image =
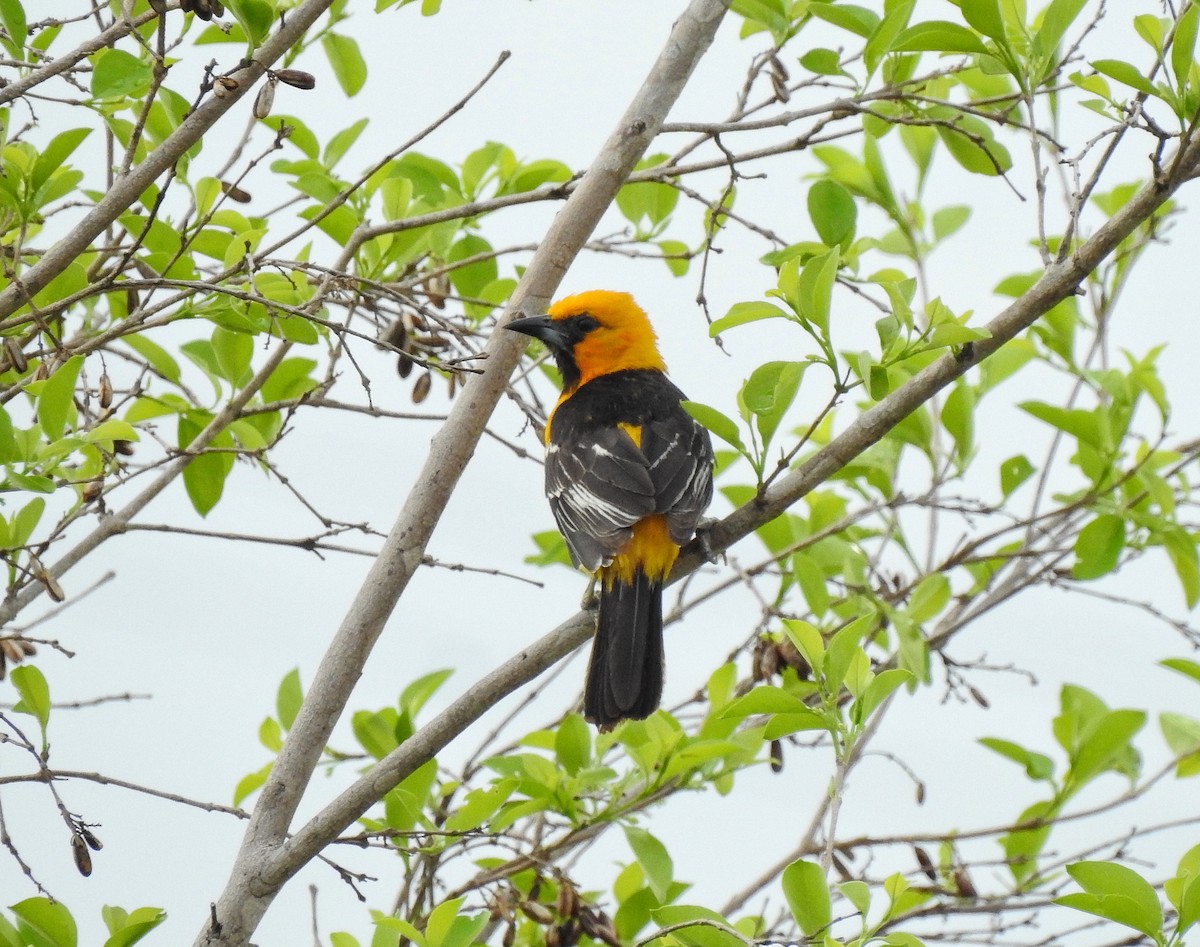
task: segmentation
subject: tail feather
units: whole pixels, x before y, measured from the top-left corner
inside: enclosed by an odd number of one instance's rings
[[[664,651],[662,633],[662,581],[651,580],[640,568],[634,571],[632,582],[616,581],[601,590],[598,625],[591,654],[584,697],[585,717],[603,730],[609,730],[624,718],[643,719],[659,707],[663,686]]]

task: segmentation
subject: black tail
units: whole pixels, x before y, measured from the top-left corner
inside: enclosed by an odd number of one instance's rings
[[[584,696],[584,717],[605,732],[625,718],[643,719],[658,709],[663,687],[662,584],[636,569],[632,583],[613,582],[610,587],[601,589],[598,626],[593,644]]]

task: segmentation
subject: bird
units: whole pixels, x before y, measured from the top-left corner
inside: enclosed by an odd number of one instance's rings
[[[563,388],[545,423],[545,485],[548,501],[573,563],[599,579],[599,612],[584,689],[584,718],[605,733],[625,719],[645,719],[660,706],[664,674],[662,623],[662,589],[683,545],[692,539],[712,498],[714,453],[708,432],[682,408],[686,397],[668,378],[649,317],[628,293],[595,289],[568,296],[550,305],[545,314],[512,320],[504,327],[540,340],[555,358]]]

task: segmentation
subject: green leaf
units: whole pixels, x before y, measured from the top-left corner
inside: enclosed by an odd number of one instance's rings
[[[28,32],[26,15],[20,0],[0,0],[0,25],[2,25],[17,49],[24,48]]]
[[[591,763],[592,748],[590,731],[580,714],[568,714],[563,719],[555,732],[555,757],[567,772],[573,775]]]
[[[921,580],[911,594],[908,604],[908,614],[915,622],[926,622],[940,613],[949,601],[951,592],[949,579],[942,573],[932,573]]]
[[[110,927],[111,935],[104,943],[102,947],[129,947],[141,940],[156,927],[166,920],[167,914],[164,910],[152,907],[141,907],[127,914],[118,928],[114,930]]]
[[[853,197],[842,184],[827,178],[818,181],[810,188],[807,199],[808,213],[823,243],[827,246],[848,245],[854,238],[857,210]]]
[[[356,40],[348,36],[328,32],[322,38],[322,45],[339,84],[347,97],[352,97],[360,91],[365,83],[367,75],[367,67]]]
[[[949,109],[930,109],[930,114],[940,118],[949,124],[938,124],[936,131],[949,152],[959,165],[969,172],[986,176],[996,176],[1006,173],[1012,166],[1011,156],[1006,147],[995,140],[990,126],[982,120],[973,116],[956,113]]]
[[[791,863],[782,871],[781,882],[785,898],[798,925],[806,936],[813,937],[829,926],[832,919],[830,894],[824,873],[816,863],[801,859]]]
[[[16,548],[26,546],[41,518],[46,506],[45,500],[41,497],[34,497],[19,510],[12,518],[7,544],[8,548]]]
[[[666,847],[656,838],[645,830],[634,826],[624,826],[624,832],[630,847],[646,875],[647,882],[659,901],[664,903],[668,901],[673,878],[673,864]]]
[[[73,426],[76,413],[74,401],[76,381],[83,363],[83,356],[73,356],[56,370],[46,381],[38,397],[37,406],[38,419],[43,431],[50,441],[60,439],[69,421]]]
[[[1009,458],[1000,464],[1000,482],[1003,495],[1006,499],[1013,491],[1037,471],[1024,455],[1020,454]]]
[[[366,118],[363,118],[337,133],[330,139],[324,150],[322,158],[324,165],[332,170],[357,140],[370,121]]]
[[[1182,528],[1166,530],[1163,535],[1163,544],[1183,590],[1186,604],[1189,609],[1194,607],[1200,599],[1200,557],[1198,557],[1195,539]]]
[[[1200,664],[1187,659],[1171,658],[1160,662],[1163,666],[1176,671],[1200,683]]]
[[[880,16],[872,10],[847,3],[812,2],[807,6],[810,13],[830,23],[865,39],[870,37],[880,25]]]
[[[235,387],[240,387],[251,379],[250,365],[254,349],[253,337],[245,332],[235,331],[218,326],[213,331],[211,340],[213,352],[220,370],[220,374]]]
[[[278,688],[276,698],[276,711],[277,717],[284,730],[290,730],[303,701],[303,691],[300,680],[298,668],[294,668],[285,675]]]
[[[434,695],[444,682],[452,676],[454,669],[441,669],[421,676],[407,685],[401,693],[399,700],[399,708],[405,712],[414,720],[428,700]]]
[[[121,49],[108,48],[100,51],[92,57],[93,67],[91,86],[92,96],[97,99],[109,99],[139,96],[148,91],[153,80],[152,65]]]
[[[11,679],[21,699],[14,707],[15,712],[29,714],[37,720],[43,733],[47,726],[51,708],[48,683],[40,669],[33,665],[25,664],[12,669]]]
[[[1001,42],[1006,41],[1006,31],[998,0],[960,0],[960,7],[963,17],[969,25],[983,35]]]
[[[785,311],[775,304],[764,301],[747,301],[736,303],[730,308],[726,315],[714,321],[709,328],[709,337],[714,338],[730,328],[752,322],[772,318],[791,318]]]
[[[40,897],[35,897],[24,900],[11,906],[12,913],[39,934],[43,940],[35,943],[35,947],[77,947],[77,930],[76,925],[69,911],[63,904]]]
[[[1194,3],[1189,3],[1178,18],[1171,50],[1171,63],[1176,82],[1176,88],[1181,92],[1187,89],[1189,84],[1189,75],[1193,65],[1197,33],[1198,19],[1200,12]]]
[[[774,361],[758,366],[742,389],[742,401],[754,416],[759,430],[762,450],[764,455],[785,413],[796,397],[805,370],[810,363]]]
[[[1029,750],[1011,741],[989,737],[979,738],[980,744],[1023,766],[1027,775],[1031,780],[1042,781],[1052,780],[1055,768],[1053,760],[1049,757]]]
[[[1099,916],[1139,931],[1161,943],[1163,920],[1162,910],[1155,890],[1145,879],[1128,867],[1112,862],[1086,861],[1067,865],[1067,872],[1084,890],[1086,894],[1071,894],[1055,899],[1056,903]]]
[[[947,21],[930,21],[916,24],[903,31],[892,44],[892,50],[897,52],[922,51],[980,54],[986,52],[986,48],[975,33],[959,24]]]
[[[963,205],[952,205],[940,209],[934,212],[931,219],[932,226],[935,239],[939,241],[946,239],[962,227],[971,216],[971,208]]]
[[[1178,913],[1176,934],[1180,935],[1200,919],[1200,844],[1188,850],[1181,858],[1174,878],[1168,879],[1164,884],[1165,892]]]
[[[246,775],[237,783],[233,796],[233,806],[238,806],[247,798],[263,786],[269,776],[273,766],[273,762],[267,764],[258,771]]]
[[[1194,761],[1187,758],[1200,754],[1200,720],[1171,712],[1160,713],[1159,720],[1164,739],[1172,753],[1178,760],[1176,775],[1180,778],[1196,774],[1193,770]]]
[[[1112,514],[1101,514],[1085,526],[1077,536],[1074,548],[1076,560],[1072,568],[1072,577],[1082,580],[1094,579],[1107,574],[1115,568],[1126,543],[1125,524],[1123,518]]]
[[[1153,85],[1137,68],[1130,63],[1118,60],[1106,59],[1093,61],[1091,64],[1095,70],[1128,86],[1142,93],[1150,94],[1154,92]]]
[[[78,128],[65,131],[55,136],[46,147],[40,150],[32,172],[31,179],[34,190],[38,190],[91,133],[91,128]]]
[[[243,28],[251,46],[257,47],[268,35],[275,20],[275,11],[273,5],[265,0],[225,0],[225,5],[231,14]]]
[[[171,382],[179,383],[181,377],[178,363],[167,351],[143,334],[122,336],[120,341],[132,349],[148,363],[154,371]]]
[[[1045,57],[1052,55],[1059,45],[1066,32],[1084,7],[1086,0],[1052,0],[1043,13],[1040,26],[1034,36],[1035,44]]]
[[[741,439],[737,424],[731,419],[716,409],[698,402],[684,401],[680,403],[686,412],[709,431],[745,455],[747,451]]]

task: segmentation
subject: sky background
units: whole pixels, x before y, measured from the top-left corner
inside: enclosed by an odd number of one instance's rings
[[[237,779],[268,761],[255,736],[259,720],[273,712],[277,682],[295,666],[307,682],[370,565],[366,556],[318,556],[283,548],[141,532],[114,539],[62,583],[74,595],[111,569],[117,577],[46,627],[78,656],[69,661],[44,649],[39,659],[58,702],[129,692],[152,698],[54,715],[53,766],[101,773],[197,799],[229,803]],[[454,164],[487,140],[502,141],[523,159],[554,158],[585,168],[645,76],[682,4],[599,0],[450,0],[440,15],[424,19],[411,7],[375,18],[365,8],[346,27],[361,43],[371,74],[362,94],[346,101],[318,49],[294,64],[318,76],[314,93],[279,88],[275,108],[326,132],[371,118],[343,168],[362,168],[442,113],[482,76],[504,48],[513,57],[466,109],[417,148]],[[1040,686],[1015,673],[973,679],[992,704],[944,706],[937,684],[894,708],[874,749],[898,754],[929,787],[923,807],[894,761],[873,755],[852,775],[843,809],[842,835],[995,825],[1039,797],[1018,769],[976,744],[978,735],[1000,736],[1049,752],[1060,679],[1087,685],[1112,705],[1183,711],[1196,706],[1196,686],[1149,662],[1188,653],[1180,636],[1144,615],[1078,596],[1039,590],[987,616],[955,642],[953,655],[1030,669]],[[457,668],[426,715],[577,609],[584,580],[568,570],[527,567],[531,533],[552,527],[538,467],[485,437],[429,547],[436,560],[511,571],[543,586],[473,573],[421,570],[390,622],[349,705],[353,709],[386,707],[405,684],[437,668]],[[164,906],[170,917],[149,943],[189,943],[223,886],[245,824],[229,817],[84,782],[69,782],[60,791],[106,843],[88,880],[71,870],[68,838],[42,786],[5,788],[8,825],[38,873],[75,913],[85,943],[100,943],[99,904]],[[686,900],[714,906],[796,845],[829,776],[823,756],[790,752],[780,776],[761,768],[740,777],[737,792],[678,797],[652,826],[675,857],[676,876],[696,885]],[[414,479],[436,426],[309,411],[274,456],[295,487],[324,515],[387,530]],[[796,341],[767,324],[732,332],[722,353],[709,340],[697,305],[698,267],[677,280],[662,266],[586,254],[567,276],[562,293],[600,287],[632,290],[654,320],[673,379],[693,397],[732,413],[736,390],[767,350],[783,358]],[[1004,274],[1035,269],[1032,204],[997,180],[968,176],[941,157],[927,204],[971,203],[974,214],[959,238],[930,260],[930,286],[956,311],[974,308],[981,323],[1002,308],[991,290]],[[1176,406],[1171,428],[1180,440],[1196,433],[1195,222],[1186,215],[1140,267],[1113,328],[1115,341],[1139,353],[1169,339],[1161,364]],[[178,484],[149,507],[141,521],[301,538],[321,527],[292,497],[247,464],[237,466],[221,505],[201,524]],[[679,700],[748,633],[750,596],[736,592],[700,609],[668,634],[667,705]],[[341,928],[369,941],[367,914],[330,869],[318,866],[297,877],[277,900],[255,938],[260,945],[304,943],[310,927],[309,884],[318,886],[321,935]],[[737,209],[795,239],[808,238],[804,179],[819,167],[809,155],[792,155],[763,166],[767,180],[744,182]],[[716,121],[727,115],[758,40],[741,41],[731,17],[670,117]],[[1050,442],[1028,443],[1031,427],[1012,403],[1029,396],[1053,401],[1058,379],[1018,376],[1021,396],[998,392],[979,423],[981,495],[996,498],[995,464],[1020,448],[1032,458]],[[731,227],[713,259],[707,293],[714,316],[769,289],[768,271],[755,264],[768,245]],[[1164,558],[1154,554],[1109,586],[1151,598],[1171,615],[1184,616],[1183,598]],[[543,203],[499,215],[483,231],[496,247],[535,241],[561,206]],[[358,346],[378,406],[407,411],[410,384],[395,376],[390,355]],[[349,850],[334,857],[380,879],[365,888],[372,907],[386,907],[399,883],[402,862]],[[520,726],[543,724],[577,694],[584,663],[578,655]],[[235,61],[239,47],[218,45],[193,52],[171,72],[175,88],[192,89],[207,58]],[[534,452],[537,440],[513,405],[503,402],[491,428]],[[10,858],[0,858],[0,902],[10,904],[32,893]],[[351,774],[315,778],[299,819],[321,807]],[[630,857],[616,835],[584,858],[582,874]],[[790,421],[798,426],[829,394],[811,372]],[[511,697],[446,756],[461,759],[515,703]],[[1164,870],[1198,838],[1189,831],[1159,837]],[[256,211],[278,202],[265,169],[248,182]],[[1185,785],[1165,787],[1158,811],[1192,811]],[[1143,172],[1148,145],[1132,143],[1122,155],[1129,181]],[[700,212],[681,201],[679,215],[692,225],[668,235],[696,242]],[[872,324],[844,298],[847,339]],[[202,160],[222,164],[221,129],[206,138]],[[1121,46],[1124,11],[1116,9],[1102,42]],[[748,541],[730,552],[738,563],[756,562],[760,547]],[[949,4],[925,0],[917,16],[950,17]],[[1115,790],[1113,776],[1078,801],[1080,808]],[[223,131],[235,135],[253,100],[247,96]],[[715,173],[687,183],[715,194],[723,178]],[[1068,826],[1054,837],[1065,852],[1078,829]],[[674,136],[655,150],[674,151],[688,136]],[[913,867],[906,848],[897,852],[897,867]],[[1142,742],[1160,746],[1152,721]],[[613,213],[600,233],[625,226]],[[710,868],[714,844],[723,853],[716,873]],[[426,410],[445,401],[438,383]],[[333,745],[351,748],[344,725]]]

